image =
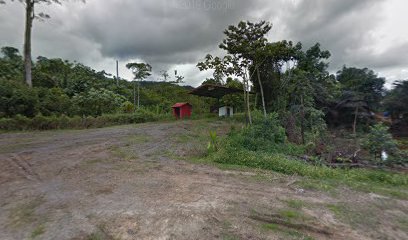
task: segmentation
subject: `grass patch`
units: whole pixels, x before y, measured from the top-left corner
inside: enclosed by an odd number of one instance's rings
[[[279,225],[271,223],[266,223],[268,224],[262,224],[262,229],[274,231],[276,231],[280,230]]]
[[[241,239],[229,233],[223,233],[222,235],[221,233],[221,238],[224,240],[237,240]]]
[[[114,156],[122,160],[129,161],[137,160],[139,157],[138,153],[133,149],[131,148],[130,144],[123,147],[118,147],[120,146],[114,147],[112,147],[109,149]]]
[[[14,208],[12,210],[9,216],[11,224],[16,227],[18,227],[26,225],[31,223],[37,221],[39,217],[35,213],[36,208],[41,205],[44,201],[43,197],[41,196],[42,197],[37,197],[31,200],[26,203],[20,204]]]
[[[326,206],[334,215],[337,219],[343,222],[348,224],[356,229],[363,229],[372,230],[377,228],[381,224],[379,218],[382,217],[378,215],[378,212],[382,212],[382,210],[378,208],[371,204],[366,203],[364,204],[353,205],[344,203],[340,203],[336,204],[330,204]]]
[[[397,220],[398,224],[403,231],[408,232],[408,219],[406,218],[400,218],[398,219]]]
[[[149,142],[151,139],[151,137],[147,135],[135,135],[131,136],[126,139],[129,145],[130,144],[140,144]]]
[[[269,232],[267,231],[273,232],[281,236],[285,239],[307,240],[311,240],[315,239],[311,236],[295,229],[285,226],[273,223],[265,223],[261,225],[261,230]]]
[[[304,188],[328,191],[332,191],[341,184],[346,185],[356,190],[374,192],[402,199],[408,199],[408,192],[405,190],[408,185],[408,177],[407,175],[378,170],[354,169],[350,170],[344,169],[333,169],[328,167],[311,165],[291,158],[284,154],[280,153],[270,153],[262,151],[251,151],[231,145],[227,141],[219,151],[214,153],[209,156],[209,160],[220,164],[237,165],[274,171],[280,173],[288,175],[297,175],[306,177],[302,184]]]
[[[43,234],[44,232],[45,234],[45,229],[44,225],[40,225],[38,226],[33,230],[31,234],[31,238],[34,239],[39,236]]]
[[[290,200],[285,200],[285,201],[289,207],[296,209],[300,209],[304,207],[305,205],[305,204],[302,200],[292,199],[288,199]]]
[[[300,182],[296,185],[302,188],[310,190],[314,190],[332,193],[334,194],[337,186],[338,184],[333,183],[329,183],[326,181],[320,181],[313,179],[309,179],[305,178]]]
[[[281,216],[287,219],[296,219],[300,218],[301,214],[300,214],[297,212],[290,210],[281,210],[279,213]]]
[[[266,118],[254,118],[254,124],[241,130],[230,132],[227,137],[219,141],[218,151],[214,151],[207,156],[208,161],[214,162],[220,164],[245,166],[245,167],[269,170],[287,175],[295,175],[305,177],[302,184],[304,188],[328,191],[334,191],[339,185],[346,185],[356,190],[363,191],[370,191],[402,199],[408,199],[408,191],[404,190],[408,188],[408,175],[383,170],[355,169],[336,169],[325,166],[318,163],[312,164],[300,160],[296,157],[305,154],[306,150],[305,146],[288,143],[285,139],[286,137],[285,130],[281,127],[276,114],[271,114]]]
[[[86,240],[104,240],[106,239],[103,234],[99,233],[92,233],[86,237]]]

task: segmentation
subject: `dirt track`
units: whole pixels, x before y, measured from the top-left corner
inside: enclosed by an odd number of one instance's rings
[[[386,236],[390,239],[405,239],[407,233],[381,222],[381,228],[371,230],[355,228],[341,222],[327,209],[319,207],[353,200],[357,204],[368,201],[382,203],[382,197],[368,194],[351,197],[344,195],[332,196],[326,193],[301,189],[294,184],[296,178],[253,171],[223,170],[212,166],[179,160],[199,154],[203,147],[199,136],[193,132],[198,128],[204,129],[211,128],[221,134],[229,129],[228,124],[220,122],[214,123],[193,121],[173,123],[143,124],[135,126],[123,126],[101,129],[0,134],[0,240],[15,239],[304,239],[308,236],[318,239],[367,239]],[[394,208],[384,210],[398,211],[402,217],[406,216],[407,201],[393,201]],[[295,222],[281,219],[290,209],[302,212],[300,216],[291,217]],[[296,201],[308,203],[302,207],[292,206]]]

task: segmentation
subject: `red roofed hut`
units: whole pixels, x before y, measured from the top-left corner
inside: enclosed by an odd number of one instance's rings
[[[172,106],[173,111],[173,115],[178,119],[182,119],[186,117],[190,117],[192,112],[192,105],[188,103],[177,103]]]

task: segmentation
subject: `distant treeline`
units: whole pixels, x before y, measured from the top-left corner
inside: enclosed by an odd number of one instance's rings
[[[33,88],[29,88],[25,83],[23,77],[23,58],[17,49],[10,47],[2,47],[0,58],[0,118],[14,118],[19,114],[20,121],[23,117],[38,119],[45,117],[53,118],[63,116],[63,118],[78,119],[76,115],[83,120],[69,120],[75,125],[88,117],[96,117],[108,114],[134,113],[136,109],[133,103],[134,97],[134,83],[121,79],[117,80],[105,72],[99,72],[83,64],[60,59],[49,59],[45,57],[38,57],[33,64]],[[207,112],[210,104],[207,100],[188,94],[191,88],[168,82],[142,82],[140,94],[141,108],[136,115],[142,112],[158,115],[170,114],[171,106],[176,102],[189,102],[193,104],[195,113]],[[14,121],[10,119],[2,122],[3,129],[6,122],[14,126]],[[126,122],[134,122],[137,120],[126,120]]]

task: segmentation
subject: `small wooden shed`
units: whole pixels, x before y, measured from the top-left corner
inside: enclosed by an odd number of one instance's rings
[[[192,112],[192,105],[186,102],[184,103],[177,103],[172,106],[173,111],[173,115],[178,119],[182,119],[186,117],[190,117]]]
[[[234,113],[233,112],[233,107],[227,106],[224,106],[220,107],[218,111],[219,115],[219,117],[232,117]]]

